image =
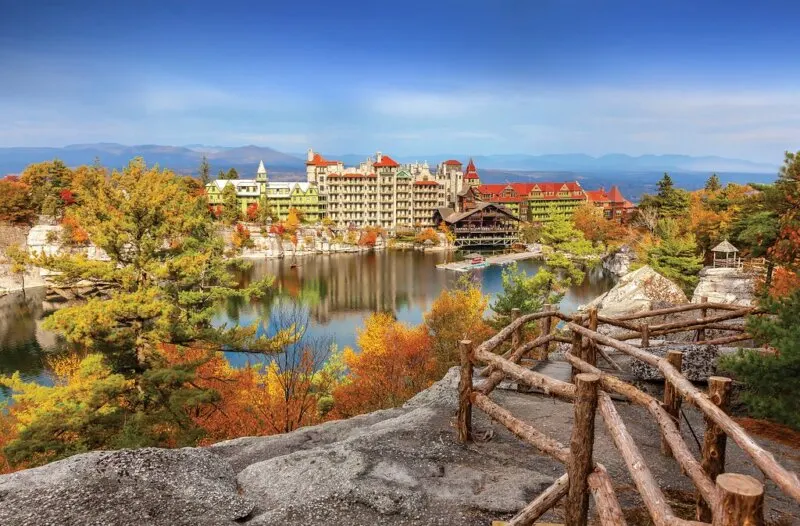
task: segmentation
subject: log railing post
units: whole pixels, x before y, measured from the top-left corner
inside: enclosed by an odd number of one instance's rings
[[[570,352],[572,355],[578,358],[583,359],[582,347],[582,337],[580,333],[573,331],[572,336],[572,344]],[[579,374],[579,370],[573,366],[571,369],[571,381],[575,384],[575,377]]]
[[[595,367],[597,363],[597,346],[593,339],[586,337],[586,342],[587,344],[584,349],[583,360]],[[598,327],[598,314],[597,307],[593,307],[589,309],[588,323],[588,327],[591,331],[596,332]]]
[[[701,342],[705,341],[706,337],[705,332],[705,327],[700,327],[702,328],[697,329],[697,342]],[[704,321],[707,316],[707,309],[702,307],[701,312],[701,321]],[[700,302],[704,304],[708,302],[708,297],[702,296]]]
[[[712,419],[705,417],[706,427],[703,443],[701,464],[704,470],[711,480],[715,481],[724,470],[727,435]],[[708,395],[712,402],[722,410],[727,412],[732,383],[731,379],[723,377],[710,377],[708,381]],[[709,522],[712,516],[711,511],[701,496],[697,494],[696,503],[696,517],[698,521]]]
[[[595,419],[600,379],[598,375],[582,373],[575,376],[576,392],[576,397],[574,405],[574,420],[570,443],[570,455],[567,465],[567,470],[569,481],[569,486],[565,508],[565,526],[583,526],[587,525],[589,498],[588,478],[593,469],[592,455],[595,429]]]
[[[764,488],[761,482],[750,476],[733,473],[723,473],[716,478],[716,485],[719,497],[714,513],[713,526],[737,526],[741,525],[754,526],[763,526],[764,522],[763,515],[763,508]]]
[[[640,343],[642,348],[646,348],[649,347],[649,337],[650,329],[649,325],[645,322],[646,323],[642,323],[640,327],[641,337]]]
[[[472,436],[472,405],[471,398],[472,392],[473,362],[473,343],[469,340],[462,340],[460,343],[460,359],[461,365],[459,389],[459,403],[457,419],[458,431],[458,441],[463,444],[471,442]]]
[[[541,319],[541,335],[545,335],[550,334],[552,327],[552,316],[547,316]],[[543,344],[540,350],[539,350],[537,358],[541,360],[547,360],[549,354],[550,344],[548,341],[547,343]],[[544,312],[552,312],[554,308],[552,304],[544,304]]]
[[[666,411],[674,420],[676,427],[680,428],[680,423],[679,414],[682,398],[674,386],[669,380],[665,379],[664,388],[664,401],[663,406]],[[666,357],[668,362],[680,372],[682,367],[682,353],[678,351],[669,350]],[[673,456],[671,449],[665,438],[662,435],[661,446],[661,453],[669,458]]]

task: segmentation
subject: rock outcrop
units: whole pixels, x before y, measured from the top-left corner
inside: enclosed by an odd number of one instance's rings
[[[619,250],[603,258],[602,265],[604,269],[617,276],[623,276],[628,273],[629,273],[631,264],[636,260],[636,254],[629,246],[623,245]]]
[[[692,303],[699,303],[702,297],[707,297],[709,302],[750,306],[755,303],[755,275],[735,268],[718,268],[706,267],[699,274],[700,279],[692,297]]]
[[[656,347],[647,349],[651,354],[661,357],[665,357],[668,350],[676,350],[682,352],[681,372],[687,379],[697,382],[703,382],[716,374],[716,365],[720,351],[716,345],[684,344],[682,345],[671,345],[667,347]],[[642,380],[664,380],[663,374],[658,370],[637,360],[630,360],[630,366],[632,374]]]
[[[680,287],[654,270],[649,266],[644,266],[639,269],[624,275],[612,289],[581,308],[585,309],[596,307],[603,316],[616,316],[626,314],[632,314],[654,309],[654,305],[674,305],[688,303],[688,299]]]
[[[564,472],[564,466],[529,447],[476,409],[472,417],[476,437],[484,437],[465,447],[457,443],[454,423],[458,370],[453,368],[445,378],[401,407],[306,428],[285,435],[240,438],[204,448],[126,450],[83,454],[34,469],[0,477],[0,523],[4,526],[52,525],[65,526],[180,526],[305,524],[318,526],[361,525],[415,526],[446,525],[477,526],[509,518]],[[569,443],[574,411],[569,403],[547,397],[498,390],[491,395],[497,403],[562,443]],[[618,488],[622,507],[641,509],[642,503],[631,491],[627,470],[610,438],[598,424],[593,457],[604,464]],[[616,406],[643,451],[657,451],[661,438],[656,425],[644,410],[628,403]],[[694,495],[688,478],[682,475],[673,459],[649,454],[648,465],[664,491]],[[800,508],[769,484],[765,504],[767,515],[799,516]],[[727,452],[726,470],[758,476],[758,471],[736,447]],[[800,468],[797,452],[765,440],[765,444],[790,471]],[[702,430],[702,418],[689,406],[684,411],[694,429]],[[561,506],[541,519],[550,522],[564,522]]]

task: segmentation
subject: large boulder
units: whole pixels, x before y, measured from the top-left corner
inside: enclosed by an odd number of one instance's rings
[[[39,468],[27,470],[0,477],[0,525],[34,525],[46,526],[83,525],[88,526],[145,524],[149,526],[197,525],[208,526],[226,524],[235,525],[237,520],[248,516],[254,508],[254,501],[241,495],[237,490],[236,475],[229,462],[209,450],[193,448],[170,450],[147,448],[138,450],[100,451],[71,457]]]
[[[649,266],[644,266],[623,276],[613,288],[586,305],[582,309],[597,307],[601,315],[608,316],[617,316],[637,313],[654,309],[660,305],[675,305],[688,303],[688,299],[679,286],[657,272]]]
[[[716,374],[717,359],[720,353],[719,348],[713,345],[693,344],[673,345],[661,347],[648,348],[647,351],[658,357],[665,357],[668,350],[676,350],[682,352],[681,372],[688,380],[696,382],[703,382]],[[661,371],[638,360],[631,360],[630,365],[631,371],[636,378],[643,380],[664,380]]]
[[[718,268],[706,267],[699,273],[700,279],[692,298],[692,303],[699,303],[702,297],[707,297],[709,302],[716,303],[750,306],[755,303],[755,282],[753,274],[734,268]]]
[[[617,276],[623,276],[628,273],[629,273],[631,264],[636,260],[636,254],[629,246],[623,245],[619,250],[603,258],[602,266],[606,270]]]

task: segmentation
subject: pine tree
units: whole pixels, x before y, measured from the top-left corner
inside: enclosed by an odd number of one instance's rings
[[[230,225],[240,220],[242,215],[234,184],[226,184],[221,194],[223,207],[223,210],[221,218],[226,224]]]
[[[720,366],[735,373],[736,379],[744,382],[746,388],[742,393],[742,400],[754,416],[772,419],[800,430],[800,409],[797,404],[800,399],[800,326],[797,322],[800,317],[800,290],[796,290],[793,294],[778,301],[766,300],[762,305],[770,316],[752,317],[748,322],[748,331],[761,343],[767,343],[777,351],[772,355],[764,355],[755,351],[741,351],[736,355],[721,358]]]
[[[722,187],[719,178],[716,173],[713,173],[706,182],[704,189],[709,192],[715,192],[720,191]]]
[[[188,416],[218,399],[213,389],[199,388],[193,383],[196,369],[224,346],[227,351],[277,352],[294,337],[292,327],[270,338],[257,336],[260,326],[214,328],[212,318],[220,301],[232,298],[248,298],[265,294],[272,281],[268,279],[239,289],[230,269],[231,263],[224,259],[224,246],[208,216],[206,200],[193,183],[166,170],[146,166],[140,158],[109,177],[95,170],[82,179],[77,191],[83,198],[67,210],[67,218],[79,226],[91,242],[108,254],[110,261],[91,261],[80,255],[41,256],[35,263],[57,273],[53,277],[65,286],[90,282],[102,287],[104,294],[61,309],[46,319],[45,327],[62,335],[75,351],[88,354],[80,373],[64,380],[66,385],[24,387],[19,379],[0,378],[1,384],[8,385],[23,399],[11,413],[22,415],[19,437],[5,448],[16,462],[40,463],[88,449],[195,444],[202,433]],[[203,351],[197,360],[171,364],[161,350],[164,343]],[[36,396],[36,406],[25,405],[24,396]]]
[[[698,274],[702,267],[702,258],[696,255],[697,251],[697,244],[693,234],[680,234],[674,220],[666,219],[659,222],[660,243],[652,247],[647,254],[648,264],[655,270],[664,276],[680,285],[687,294],[691,294],[698,281]]]
[[[228,170],[226,178],[230,180],[234,180],[239,179],[238,171],[233,167]]]
[[[204,187],[210,182],[210,166],[207,159],[207,157],[204,153],[200,166],[199,171],[199,177],[200,181]]]

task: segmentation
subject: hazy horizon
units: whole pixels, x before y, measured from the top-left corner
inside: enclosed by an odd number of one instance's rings
[[[0,146],[34,147],[103,142],[130,144],[264,144],[283,152],[304,151],[309,145],[322,152],[373,152],[386,144],[396,156],[420,155],[419,151],[464,152],[473,155],[585,153],[594,156],[615,153],[715,156],[779,165],[785,150],[795,150],[800,132],[800,71],[791,67],[800,37],[794,26],[800,7],[796,3],[727,1],[647,3],[624,0],[602,4],[585,0],[497,3],[466,1],[456,5],[416,0],[387,5],[365,2],[245,3],[144,1],[131,4],[88,1],[60,5],[34,0],[8,5],[0,22],[0,65],[7,74],[0,86]]]

